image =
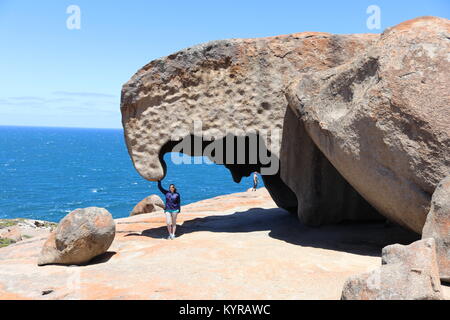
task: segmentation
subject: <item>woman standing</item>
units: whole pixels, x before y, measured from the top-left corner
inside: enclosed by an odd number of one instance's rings
[[[180,194],[178,193],[174,184],[170,184],[169,191],[164,189],[161,184],[161,181],[158,181],[158,187],[161,192],[165,195],[165,207],[164,211],[166,215],[166,221],[169,234],[168,239],[175,239],[176,223],[177,216],[180,211],[180,207],[181,201]]]

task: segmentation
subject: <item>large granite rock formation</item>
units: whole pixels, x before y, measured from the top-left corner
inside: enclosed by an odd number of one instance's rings
[[[106,252],[115,238],[115,223],[111,215],[106,209],[94,207],[74,210],[61,220],[56,230],[51,233],[44,245],[38,260],[38,265],[55,264],[64,264],[68,265],[85,264],[95,257]]]
[[[438,300],[443,299],[443,293],[439,278],[434,239],[424,239],[413,243],[407,246],[397,244],[388,246],[383,248],[382,257],[382,266],[374,271],[350,277],[344,285],[341,299],[346,300]]]
[[[450,21],[446,19],[423,17],[403,23],[384,32],[376,43],[363,54],[344,65],[321,72],[309,73],[301,77],[298,83],[291,86],[288,94],[291,107],[304,125],[308,134],[323,153],[351,185],[381,213],[390,219],[421,234],[430,205],[431,195],[439,182],[450,172],[450,98],[448,70],[450,70]]]
[[[121,108],[127,146],[135,167],[144,178],[155,181],[165,176],[165,164],[161,157],[172,149],[183,137],[203,138],[200,147],[182,151],[191,155],[200,155],[214,136],[219,142],[226,129],[233,136],[264,136],[264,132],[282,130],[281,143],[266,142],[258,143],[261,150],[269,152],[280,169],[276,174],[264,174],[265,165],[261,160],[257,163],[226,164],[236,181],[256,170],[262,173],[265,184],[278,206],[295,211],[303,222],[316,225],[350,219],[372,219],[378,217],[373,208],[385,216],[420,234],[430,205],[431,195],[437,184],[449,170],[449,95],[448,91],[449,49],[449,20],[423,16],[387,30],[381,35],[334,35],[323,33],[303,33],[269,38],[216,41],[192,47],[151,62],[136,73],[123,87]],[[192,123],[197,120],[202,122],[202,133]]]
[[[278,130],[282,136],[281,146],[273,145],[263,145],[281,168],[275,175],[263,175],[260,163],[253,165],[236,165],[225,163],[236,182],[253,171],[261,171],[265,184],[277,204],[281,207],[298,213],[300,218],[306,222],[317,224],[358,217],[365,218],[375,218],[374,211],[339,174],[304,132],[293,113],[288,108],[284,91],[288,84],[302,73],[327,69],[343,63],[372,44],[379,36],[370,34],[356,35],[336,35],[306,32],[291,35],[257,39],[239,39],[211,42],[183,50],[164,58],[153,61],[137,72],[123,88],[121,108],[127,146],[135,167],[142,176],[149,180],[158,180],[165,176],[165,164],[162,158],[163,154],[172,150],[175,140],[191,135],[199,139],[199,135],[195,130],[193,121],[202,121],[203,141],[208,141],[212,135],[218,142],[225,133],[239,136]],[[192,152],[184,150],[187,154],[198,155],[204,148]]]
[[[440,182],[432,196],[431,209],[427,216],[426,222],[422,234],[422,238],[434,238],[436,241],[436,245],[437,257],[441,281],[442,280],[450,283],[450,175]]]

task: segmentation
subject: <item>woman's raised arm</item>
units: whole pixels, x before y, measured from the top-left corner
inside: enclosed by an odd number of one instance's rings
[[[163,188],[160,180],[158,180],[158,187],[159,189],[164,195],[168,193],[168,190],[167,190]]]

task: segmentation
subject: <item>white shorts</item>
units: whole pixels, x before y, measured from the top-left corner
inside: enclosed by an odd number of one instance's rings
[[[179,212],[172,212],[174,213],[169,212],[165,212],[166,216],[166,221],[167,225],[175,225],[176,223],[177,216]]]

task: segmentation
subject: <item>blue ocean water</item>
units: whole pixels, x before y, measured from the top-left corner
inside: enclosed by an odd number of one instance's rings
[[[0,219],[9,218],[30,218],[57,222],[74,209],[92,206],[104,207],[112,213],[115,218],[128,216],[132,209],[140,200],[153,193],[160,194],[156,182],[149,182],[142,178],[134,168],[127,152],[122,130],[112,129],[39,128],[35,127],[18,127],[0,126]],[[234,183],[228,170],[222,166],[211,164],[189,164],[175,165],[171,160],[170,154],[166,154],[165,158],[168,168],[167,175],[162,184],[167,189],[170,182],[175,184],[182,197],[182,205],[224,194],[244,191],[252,186],[252,177],[243,178],[240,184]]]

